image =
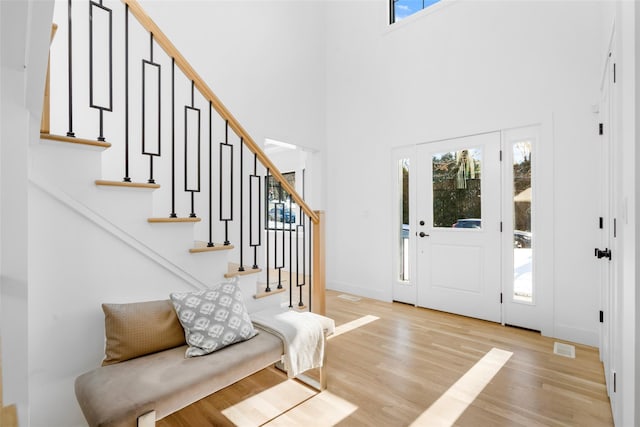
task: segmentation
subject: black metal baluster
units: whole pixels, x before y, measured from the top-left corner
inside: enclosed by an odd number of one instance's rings
[[[90,1],[89,10],[89,77],[90,107],[99,110],[99,135],[97,138],[98,141],[105,141],[104,132],[104,111],[112,111],[113,97],[113,88],[112,31],[112,10],[104,6],[100,0],[98,4],[94,1]],[[97,13],[102,11],[108,14],[108,83],[109,100],[106,105],[102,105],[94,97],[94,43],[94,23],[95,19],[98,15],[94,13],[94,8]]]
[[[279,272],[278,265],[278,220],[280,216],[279,209],[280,203],[274,203],[274,216],[273,239],[273,252],[274,250],[273,258],[273,262],[274,262],[273,266],[274,270],[278,270]],[[268,269],[269,267],[268,263],[267,265]]]
[[[300,232],[301,228],[304,233],[304,225],[301,223],[296,226],[296,279],[295,281],[296,285],[296,289],[300,289]],[[300,216],[300,222],[302,222],[302,216]],[[290,285],[293,287],[293,284]]]
[[[129,175],[129,7],[127,3],[125,6],[125,175],[123,179],[124,182],[131,182],[131,179]]]
[[[292,226],[291,215],[293,215],[292,208],[292,200],[290,196],[289,201],[289,220],[288,224],[289,232],[289,280],[290,298],[290,302],[289,307],[292,308],[291,293],[291,287],[293,277],[292,276],[293,272],[292,257],[292,239],[293,235]]]
[[[282,289],[281,279],[282,281],[282,273],[281,271],[284,266],[285,244],[284,228],[285,220],[285,204],[279,200],[282,194],[282,187],[280,182],[277,182],[279,199],[274,205],[274,228],[273,232],[274,246],[274,269],[278,271],[278,282],[277,289]],[[279,258],[279,253],[278,240],[279,232],[282,237],[281,246],[282,253]],[[281,264],[279,261],[280,257]]]
[[[68,130],[66,135],[69,137],[75,137],[73,130],[73,91],[72,66],[73,62],[72,35],[72,1],[68,0],[68,70]]]
[[[153,157],[161,155],[161,66],[158,64],[153,62],[153,34],[150,34],[150,60],[142,59],[142,145],[142,155],[149,155],[150,165],[150,176],[147,182],[153,184],[155,183],[153,176]],[[146,72],[147,68],[154,69],[155,67],[157,74],[157,92],[158,96],[157,103],[157,150],[153,151],[147,150],[146,111]]]
[[[169,215],[170,218],[177,218],[177,215],[175,207],[176,202],[175,193],[175,137],[176,135],[175,126],[175,58],[172,58],[171,73],[171,144],[171,211]]]
[[[228,135],[229,125],[228,120],[225,123],[225,142],[220,144],[220,169],[219,167],[220,175],[220,221],[225,222],[225,238],[224,245],[226,246],[231,245],[228,236],[228,222],[233,220],[233,146],[228,143]],[[224,197],[224,185],[225,181],[223,176],[224,154],[224,150],[228,150],[229,154],[229,168],[230,172],[228,178],[228,191],[229,195],[227,203],[228,203],[228,215],[225,215],[223,201]]]
[[[302,250],[302,268],[303,272],[302,277],[302,282],[299,286],[299,299],[298,306],[303,308],[304,304],[302,298],[302,289],[305,284],[306,276],[306,231],[304,225],[303,227]],[[304,219],[302,222],[304,223]]]
[[[311,312],[312,302],[312,262],[313,258],[312,253],[312,238],[313,234],[312,232],[313,228],[311,219],[309,216],[308,220],[309,236],[309,255],[308,259],[309,263],[308,291],[309,296],[308,303],[308,308]],[[304,199],[304,188],[303,190],[303,201]],[[304,169],[303,172],[304,174]]]
[[[191,192],[191,211],[189,215],[190,218],[196,218],[195,209],[195,193],[200,191],[201,184],[200,179],[200,160],[201,152],[200,148],[201,142],[201,109],[195,108],[194,99],[195,85],[193,80],[191,83],[191,106],[185,105],[184,122],[184,179],[185,185],[184,192]],[[197,159],[196,164],[196,183],[189,183],[189,173],[191,166],[189,163],[189,156],[190,152],[189,147],[193,145],[194,141],[191,141],[189,129],[190,119],[195,113],[197,120],[197,138],[195,142]]]
[[[289,291],[289,308],[293,308],[293,286],[294,284],[292,275],[293,267],[292,257],[293,247],[291,243],[290,244],[290,268]],[[296,284],[297,282],[298,270],[297,247],[297,231],[296,233]]]
[[[305,229],[304,222],[304,212],[301,206],[299,208],[299,216],[298,221],[299,223],[297,227],[298,232],[297,233],[297,243],[299,243],[300,237],[299,231],[302,230],[302,237],[304,238]],[[301,286],[303,286],[304,282],[304,276],[302,276],[302,281],[298,280],[296,284],[301,293]],[[299,264],[297,267],[297,274],[299,278],[300,276]],[[304,263],[305,261],[303,258],[302,263],[304,267]]]
[[[213,160],[212,149],[212,103],[210,100],[209,105],[209,207],[208,211],[209,229],[209,240],[206,247],[215,247],[212,236],[213,232],[212,213],[213,206],[212,205],[212,185],[213,181],[212,176],[212,164]]]
[[[265,182],[265,195],[266,199],[265,206],[265,210],[264,214],[266,219],[266,232],[267,230],[266,241],[266,287],[265,292],[271,292],[269,277],[270,276],[269,271],[269,252],[270,248],[269,239],[269,229],[270,231],[269,222],[268,210],[269,202],[268,204],[269,196],[269,181],[270,171],[268,167],[266,171]]]
[[[308,281],[308,293],[309,297],[308,302],[308,310],[311,311],[312,285],[312,241],[313,229],[311,217],[305,216],[308,220],[308,228],[309,254],[308,258],[309,272],[308,280],[305,276],[304,282]],[[305,192],[306,188],[306,169],[302,169],[302,199],[306,200]],[[302,208],[300,208],[301,216],[302,214]]]
[[[257,174],[257,155],[254,153],[254,162],[253,173],[250,177],[249,196],[249,204],[250,202],[249,211],[250,223],[249,234],[250,246],[253,247],[253,269],[258,269],[257,258],[257,248],[261,245],[262,221],[262,216],[261,203],[262,199],[261,194],[261,179]],[[254,209],[254,187],[257,182],[258,197],[257,195],[258,205],[257,209]],[[257,230],[257,242],[255,242],[254,229]],[[254,221],[257,218],[257,228]],[[253,214],[257,211],[257,215]]]
[[[243,260],[243,228],[244,224],[243,211],[243,165],[243,151],[244,141],[242,137],[240,139],[240,152],[239,156],[240,166],[240,181],[239,185],[240,195],[240,203],[239,207],[240,211],[239,213],[240,219],[239,224],[240,228],[239,239],[239,245],[240,265],[238,269],[239,272],[245,271]]]

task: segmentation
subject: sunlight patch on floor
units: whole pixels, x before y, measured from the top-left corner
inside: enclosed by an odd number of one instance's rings
[[[305,400],[313,396],[316,392],[294,380],[287,380],[248,398],[222,411],[222,414],[237,426],[258,426],[263,424],[296,406]]]
[[[336,338],[335,337],[353,330],[372,322],[379,319],[379,317],[371,315],[367,315],[360,318],[344,324],[335,327],[335,332],[331,335],[326,338],[328,339]]]
[[[435,402],[413,422],[410,426],[448,427],[452,426],[460,416],[482,391],[485,387],[508,361],[514,353],[508,351],[493,348],[468,371]]]
[[[357,406],[327,391],[324,391],[275,419],[264,425],[272,427],[279,426],[288,427],[296,425],[304,426],[325,427],[334,426],[346,418],[357,410]]]

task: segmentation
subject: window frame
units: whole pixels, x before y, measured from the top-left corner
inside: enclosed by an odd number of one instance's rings
[[[439,0],[435,3],[433,3],[411,14],[400,20],[395,20],[395,4],[397,0],[389,0],[388,7],[388,20],[387,27],[391,29],[395,28],[406,23],[411,22],[415,19],[422,17],[441,10],[445,7],[456,2],[456,0]]]

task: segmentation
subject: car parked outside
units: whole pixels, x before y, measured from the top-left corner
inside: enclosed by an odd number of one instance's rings
[[[531,232],[518,230],[514,230],[514,248],[531,248]]]
[[[273,207],[268,211],[269,219],[274,220],[282,221],[286,223],[296,223],[296,214],[291,210],[288,207],[283,209],[282,205],[277,207]]]
[[[531,248],[531,232],[528,231],[514,230],[514,248]],[[451,226],[454,228],[481,228],[481,219],[471,218],[467,219],[459,219]]]
[[[451,226],[454,228],[481,228],[481,219],[471,218],[467,218],[469,219],[459,219]]]

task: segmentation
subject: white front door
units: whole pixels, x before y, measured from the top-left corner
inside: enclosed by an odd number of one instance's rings
[[[416,221],[417,305],[429,308],[497,322],[501,322],[501,241],[500,202],[501,188],[500,147],[501,137],[499,132],[494,132],[419,145],[417,149],[416,191],[417,195]]]

